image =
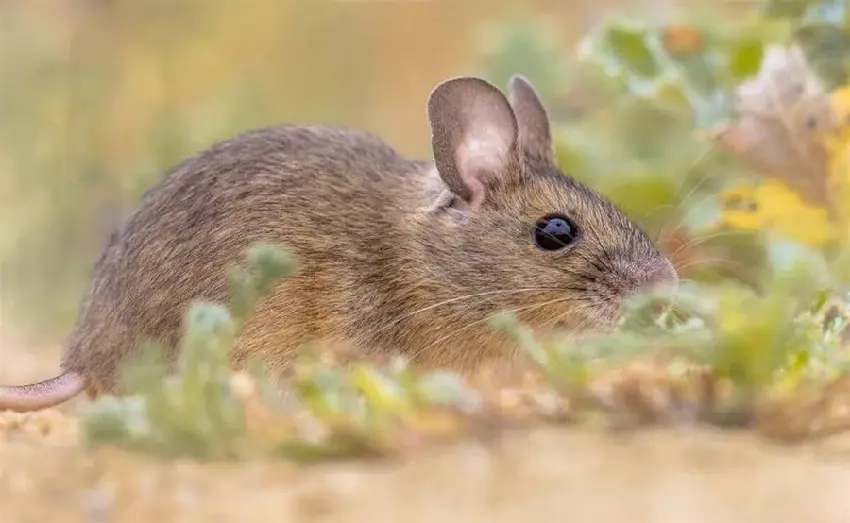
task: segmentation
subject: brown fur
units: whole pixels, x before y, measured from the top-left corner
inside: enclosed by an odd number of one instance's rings
[[[297,270],[261,302],[231,353],[234,367],[261,356],[273,371],[282,371],[300,345],[319,338],[348,341],[368,353],[400,352],[423,364],[468,369],[489,357],[508,357],[515,349],[486,326],[487,315],[503,309],[517,310],[521,319],[541,328],[555,324],[605,326],[616,320],[620,298],[646,284],[677,279],[675,272],[645,234],[604,198],[560,172],[555,165],[547,116],[529,83],[515,77],[511,82],[511,103],[494,87],[480,79],[450,79],[436,88],[429,103],[436,164],[405,159],[378,138],[361,132],[323,127],[284,126],[245,133],[184,161],[144,196],[136,212],[112,235],[95,266],[91,285],[61,362],[62,371],[84,377],[88,391],[114,392],[119,365],[148,338],[165,344],[170,361],[177,359],[176,344],[188,302],[197,299],[226,301],[225,268],[242,260],[246,249],[256,242],[271,242],[291,249]],[[539,250],[531,241],[531,228],[539,217],[557,211],[572,217],[581,231],[580,241],[555,253]],[[468,153],[472,134],[482,138],[488,157]]]

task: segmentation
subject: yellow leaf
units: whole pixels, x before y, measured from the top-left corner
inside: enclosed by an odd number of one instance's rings
[[[768,180],[754,188],[742,187],[735,187],[721,195],[724,207],[721,224],[731,228],[743,230],[762,230],[810,246],[821,247],[826,245],[834,239],[835,229],[824,208],[812,206],[780,181]],[[743,200],[750,201],[750,206],[746,209],[735,209],[730,202]]]
[[[721,225],[729,228],[743,230],[759,230],[763,228],[764,224],[764,217],[758,210],[757,202],[755,200],[754,188],[744,185],[732,187],[721,194],[721,204],[723,211],[721,218]]]
[[[411,405],[406,399],[401,388],[379,372],[364,366],[360,366],[351,373],[351,385],[362,393],[368,403],[384,411],[396,413],[411,410]]]
[[[833,197],[832,206],[834,213],[834,220],[838,223],[840,237],[846,239],[850,238],[850,86],[845,86],[838,89],[831,94],[831,104],[836,120],[839,124],[838,129],[827,142],[827,148],[830,152],[829,171],[828,180]]]
[[[764,223],[763,216],[754,211],[729,211],[724,213],[721,222],[723,226],[734,229],[754,231],[759,230],[764,228]]]

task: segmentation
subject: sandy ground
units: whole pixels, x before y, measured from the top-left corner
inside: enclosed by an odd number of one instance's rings
[[[281,462],[206,464],[161,461],[106,448],[89,452],[80,446],[71,405],[62,412],[50,412],[23,420],[17,415],[0,416],[0,522],[158,522],[395,522],[444,521],[448,522],[579,521],[608,522],[850,522],[850,440],[835,440],[817,445],[786,447],[765,443],[748,434],[702,430],[659,430],[617,435],[561,427],[507,433],[494,442],[478,442],[422,450],[411,455],[378,462],[362,461],[303,467]],[[56,369],[57,351],[38,351],[38,357],[6,346],[0,354],[0,381],[15,382],[46,377]]]

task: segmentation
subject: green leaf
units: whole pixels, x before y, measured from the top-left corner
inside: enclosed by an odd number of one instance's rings
[[[249,274],[239,267],[229,267],[226,274],[228,284],[229,302],[229,306],[234,317],[240,322],[245,321],[252,311],[257,299],[257,294],[254,287],[252,279]]]
[[[822,23],[801,24],[795,33],[794,38],[801,46],[811,66],[826,84],[827,88],[834,88],[847,83],[850,76],[850,35],[845,29]]]
[[[83,428],[83,436],[86,444],[91,446],[102,442],[125,441],[133,440],[150,432],[143,402],[140,398],[123,399],[110,396],[106,396],[94,403],[81,405],[80,412]]]
[[[431,404],[447,406],[462,406],[468,408],[478,408],[480,404],[480,399],[476,393],[465,386],[459,375],[444,371],[436,371],[422,377],[418,383],[418,396],[422,397]]]
[[[646,78],[652,78],[658,74],[659,67],[652,52],[647,44],[645,31],[638,27],[632,27],[624,25],[613,25],[605,32],[603,45],[612,56],[630,72]]]
[[[651,89],[652,81],[659,73],[659,65],[650,46],[648,30],[645,26],[624,21],[617,21],[599,27],[581,41],[579,48],[579,56],[583,59],[601,66],[609,76],[620,78],[638,92],[644,92]]]
[[[246,269],[238,266],[229,267],[226,274],[230,299],[229,306],[237,325],[237,331],[251,314],[258,300],[273,290],[281,278],[288,276],[294,271],[294,260],[288,251],[278,246],[266,244],[255,244],[248,249],[246,257]]]
[[[764,46],[761,41],[754,39],[744,39],[735,43],[731,49],[728,58],[730,71],[737,81],[745,79],[758,73],[764,54]]]
[[[138,356],[132,358],[122,366],[121,383],[126,390],[137,392],[146,392],[155,387],[159,387],[166,380],[166,365],[163,348],[160,344],[149,342],[142,345],[139,350]]]
[[[195,363],[194,358],[200,359],[214,357],[220,358],[222,354],[226,354],[228,348],[234,337],[234,326],[228,310],[224,307],[215,303],[196,302],[190,308],[186,318],[186,331],[182,346],[182,358],[188,362]]]
[[[762,0],[760,3],[760,10],[766,17],[796,18],[800,18],[805,12],[812,0]]]
[[[680,78],[677,74],[676,76],[664,76],[659,78],[655,83],[655,97],[658,103],[662,104],[669,112],[677,113],[687,118],[691,115],[693,105],[691,101],[691,96]]]
[[[262,296],[270,292],[280,279],[290,275],[294,269],[294,260],[288,251],[275,245],[263,244],[257,244],[249,248],[247,255],[248,270],[254,278],[254,288],[257,295]]]
[[[526,354],[537,364],[544,367],[549,359],[547,353],[546,349],[536,338],[533,331],[524,325],[520,324],[515,314],[509,311],[501,311],[490,316],[488,324],[493,329],[502,332],[515,341]]]
[[[362,394],[369,408],[386,413],[400,412],[409,410],[411,406],[404,394],[404,390],[398,384],[376,369],[363,366],[359,366],[351,373],[350,382],[354,390]]]

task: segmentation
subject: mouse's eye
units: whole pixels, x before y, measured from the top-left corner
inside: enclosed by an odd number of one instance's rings
[[[560,214],[551,214],[538,219],[532,231],[532,238],[535,245],[542,250],[551,251],[555,251],[565,247],[572,243],[576,238],[578,230],[573,222],[565,216]]]

